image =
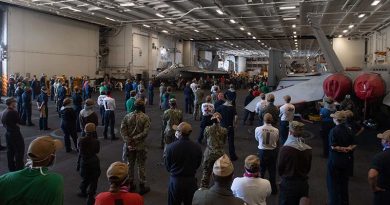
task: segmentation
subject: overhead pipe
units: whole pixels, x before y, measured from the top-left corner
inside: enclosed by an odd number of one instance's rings
[[[353,10],[360,4],[361,0],[357,0],[353,5],[347,12],[339,22],[340,25],[347,17],[351,12]],[[336,26],[333,30],[331,34],[332,35],[334,35],[335,31],[340,27],[338,26]]]

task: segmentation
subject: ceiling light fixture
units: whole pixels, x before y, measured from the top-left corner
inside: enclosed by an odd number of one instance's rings
[[[165,17],[165,16],[159,13],[156,13],[156,16],[163,18]]]
[[[251,36],[252,35],[249,31],[247,34],[247,35]]]
[[[361,14],[360,15],[359,13],[358,18],[362,18],[366,15],[363,13]]]
[[[225,14],[224,13],[221,9],[216,9],[216,12],[221,15]]]
[[[195,30],[197,29],[193,30],[198,33],[199,33],[199,30]]]
[[[292,28],[296,28],[296,25],[294,24],[293,23]]]
[[[162,30],[163,33],[170,33],[166,30]]]
[[[89,8],[88,7],[88,11],[90,11],[101,10],[102,8],[94,6]]]
[[[281,10],[285,10],[294,9],[297,7],[295,6],[282,6],[278,8]]]
[[[251,38],[256,39],[256,37],[254,36]]]
[[[150,28],[150,25],[144,24],[143,25],[144,27],[149,28]]]
[[[233,19],[230,19],[230,21],[233,25],[234,24],[237,22]]]
[[[352,24],[347,27],[350,29],[351,29],[355,26]]]
[[[375,6],[379,4],[380,2],[380,0],[374,0],[371,4],[371,6]]]
[[[219,38],[217,37],[214,39],[219,40]]]
[[[115,21],[117,20],[107,17],[104,18],[111,21]]]
[[[338,35],[338,38],[342,38],[344,36],[342,35]]]
[[[235,44],[230,44],[232,46]]]
[[[343,33],[347,33],[349,31],[347,30],[343,30]]]
[[[296,17],[286,17],[282,19],[286,21],[291,20],[296,20]]]
[[[123,7],[132,6],[136,5],[132,2],[126,2],[124,3],[120,3],[119,5]]]
[[[240,27],[240,31],[241,29],[242,31],[246,29],[244,27]]]
[[[295,36],[294,34],[293,38],[297,38],[296,34]]]
[[[195,39],[191,38],[190,37],[190,41],[193,41]]]
[[[264,45],[264,43],[261,43],[261,45]]]
[[[260,43],[262,41],[258,40],[256,41]]]
[[[293,31],[293,34],[297,34],[297,32],[295,31]]]
[[[173,22],[169,20],[165,21],[169,24],[173,24]]]

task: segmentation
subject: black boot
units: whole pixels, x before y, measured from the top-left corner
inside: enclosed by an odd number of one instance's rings
[[[145,184],[141,184],[139,185],[140,187],[139,194],[142,195],[146,194],[146,193],[150,192],[151,188],[150,190],[150,187],[145,186]]]

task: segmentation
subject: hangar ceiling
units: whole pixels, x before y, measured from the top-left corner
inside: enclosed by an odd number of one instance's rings
[[[263,51],[272,48],[284,50],[288,53],[315,54],[319,49],[310,26],[310,21],[319,23],[328,37],[336,37],[341,35],[351,37],[361,37],[390,24],[390,0],[0,0],[2,2],[16,5],[53,14],[111,27],[122,26],[126,24],[135,24],[144,28],[176,36],[182,39],[196,41],[198,47],[220,50],[226,50]]]

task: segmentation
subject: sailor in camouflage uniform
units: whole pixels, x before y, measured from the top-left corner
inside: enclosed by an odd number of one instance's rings
[[[213,114],[211,120],[213,121],[213,125],[206,127],[204,134],[206,138],[207,142],[207,146],[204,152],[203,171],[201,182],[201,188],[209,188],[210,177],[212,173],[213,166],[216,160],[220,158],[224,153],[224,146],[226,142],[227,136],[227,129],[221,126],[220,123],[222,117],[220,113],[217,112]]]
[[[150,118],[145,114],[142,111],[145,105],[144,101],[138,98],[135,103],[135,111],[128,114],[124,118],[121,123],[121,134],[123,138],[124,142],[127,146],[127,153],[124,153],[127,155],[129,167],[129,191],[132,192],[136,191],[136,186],[134,184],[134,167],[136,162],[138,166],[139,184],[140,187],[139,194],[143,195],[150,191],[150,188],[145,186],[146,181],[145,172],[145,162],[147,158],[147,149],[145,144],[145,140],[148,135],[149,130],[150,126]]]
[[[194,93],[195,98],[194,99],[194,111],[193,115],[195,122],[197,119],[198,114],[199,116],[199,120],[201,120],[201,115],[200,111],[202,103],[203,103],[204,93],[201,89],[200,85],[197,85],[197,88],[195,92]]]
[[[162,133],[165,146],[164,147],[164,152],[163,157],[165,157],[165,153],[167,145],[171,143],[176,139],[175,135],[175,131],[172,127],[173,125],[177,125],[181,123],[183,120],[183,114],[181,110],[177,108],[177,103],[175,98],[173,98],[169,100],[169,104],[170,108],[164,112],[162,119]]]

